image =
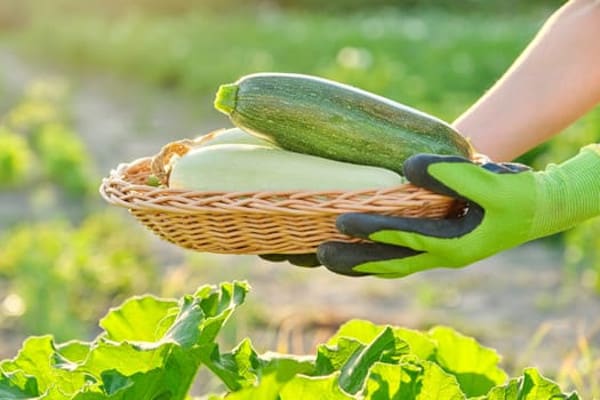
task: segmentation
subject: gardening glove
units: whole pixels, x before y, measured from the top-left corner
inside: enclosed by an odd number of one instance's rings
[[[302,254],[263,254],[258,256],[267,261],[278,263],[282,262],[286,262],[299,267],[305,267],[309,268],[318,267],[322,265],[318,258],[316,253],[306,253]],[[365,254],[369,254],[380,255],[387,250],[392,249],[397,256],[398,251],[402,251],[404,255],[413,255],[418,253],[410,249],[401,249],[397,246],[393,246],[375,243],[367,244],[361,247],[361,251]],[[495,164],[488,161],[483,167],[498,173],[518,172],[530,168],[521,164],[507,163]],[[354,276],[373,275],[368,273],[345,271],[344,274]]]
[[[318,260],[331,271],[346,275],[375,275],[388,278],[402,277],[416,272],[438,267],[462,267],[520,244],[565,230],[585,220],[600,214],[600,144],[585,146],[576,156],[559,165],[550,165],[542,172],[521,169],[512,164],[488,164],[481,166],[459,157],[422,154],[411,157],[404,164],[405,177],[414,184],[440,194],[451,196],[466,203],[466,211],[460,217],[443,219],[410,218],[354,213],[341,215],[337,220],[337,228],[344,234],[373,241],[375,243],[356,243],[326,242],[320,245],[317,252]]]
[[[321,265],[321,264],[317,258],[316,253],[307,253],[303,254],[263,254],[258,256],[265,260],[272,262],[282,262],[286,261],[296,266],[303,267],[317,267]]]

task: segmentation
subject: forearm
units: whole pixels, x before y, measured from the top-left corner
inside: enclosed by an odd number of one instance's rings
[[[470,138],[476,150],[498,161],[511,160],[564,129],[600,101],[600,2],[592,0],[572,0],[553,15],[531,43],[499,81],[476,103],[455,121],[454,125],[461,133]]]

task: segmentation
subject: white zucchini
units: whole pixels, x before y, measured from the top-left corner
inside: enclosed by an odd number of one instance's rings
[[[211,132],[196,139],[197,146],[208,146],[226,144],[249,144],[276,147],[276,145],[262,138],[250,134],[238,128],[232,128],[228,129],[223,129]]]
[[[176,189],[225,192],[242,191],[325,191],[342,190],[346,191],[387,188],[405,183],[404,178],[392,171],[382,168],[352,164],[288,151],[272,147],[247,144],[220,144],[216,145],[197,147],[180,157],[175,158],[172,163],[168,187]]]

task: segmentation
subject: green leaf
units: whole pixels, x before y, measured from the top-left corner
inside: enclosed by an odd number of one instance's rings
[[[30,337],[24,343],[22,348],[14,359],[0,362],[0,370],[5,374],[20,372],[30,377],[34,377],[39,395],[46,394],[51,397],[54,393],[61,394],[72,394],[77,392],[85,383],[85,374],[57,368],[53,365],[55,350],[53,339],[49,336],[42,337]],[[28,392],[33,387],[31,382],[27,380],[29,387]]]
[[[325,345],[320,345],[318,349],[316,374],[321,375],[327,375],[337,370],[341,369],[342,366],[357,350],[369,345],[387,330],[391,330],[394,341],[394,350],[385,353],[385,361],[395,363],[403,355],[409,353],[410,349],[408,343],[404,340],[404,336],[414,343],[420,354],[428,356],[433,350],[434,343],[424,335],[420,334],[424,339],[420,340],[415,330],[415,334],[409,330],[382,325],[376,325],[371,322],[363,320],[351,320],[340,327],[337,333],[328,340]],[[429,343],[429,348],[427,345],[427,340]]]
[[[167,344],[149,349],[141,348],[139,346],[126,342],[114,342],[102,339],[96,343],[83,363],[78,366],[77,370],[95,377],[100,380],[101,375],[104,371],[113,370],[126,376],[132,375],[139,372],[147,372],[154,369],[159,368],[164,365],[174,346],[171,344]]]
[[[200,397],[195,397],[191,400],[224,400],[229,398],[226,393],[220,395],[210,393],[212,394],[207,394]]]
[[[4,374],[6,373],[0,373],[0,398],[8,400],[17,399],[33,399],[38,398],[39,392],[36,379],[23,373],[23,371],[19,370],[12,373]]]
[[[391,328],[388,327],[368,345],[354,352],[348,361],[344,365],[341,370],[341,374],[339,380],[340,386],[347,392],[353,394],[357,393],[362,388],[365,379],[371,367],[375,362],[379,361],[387,355],[394,355],[396,349],[395,345],[396,341]]]
[[[211,348],[206,348],[199,352],[203,364],[219,377],[229,390],[238,391],[243,388],[257,385],[262,375],[270,371],[277,371],[281,380],[291,379],[297,373],[309,374],[314,372],[314,357],[284,355],[276,353],[268,353],[260,357],[254,349],[249,339],[245,339],[229,353],[221,354],[217,345],[213,344]]]
[[[438,399],[451,400],[465,400],[465,396],[462,392],[455,377],[447,373],[436,364],[429,361],[419,360],[415,357],[408,356],[398,365],[383,363],[377,363],[373,365],[366,383],[365,394],[365,400],[401,400],[405,399],[424,400],[434,400]]]
[[[245,339],[229,353],[220,354],[218,345],[214,344],[200,352],[202,361],[213,373],[219,377],[229,390],[236,391],[244,387],[252,386],[258,382],[258,371],[261,366],[261,362],[249,339]]]
[[[281,381],[288,381],[294,376],[298,374],[313,375],[315,372],[314,357],[310,356],[300,356],[271,352],[267,352],[261,356],[262,364],[262,373],[269,373],[275,371],[278,375],[278,379]]]
[[[493,387],[507,381],[507,375],[499,366],[500,358],[495,350],[482,346],[472,338],[463,335],[448,327],[438,326],[429,331],[429,335],[437,344],[435,360],[444,370],[454,375],[458,381],[464,393],[469,397],[481,396],[487,393]]]
[[[324,344],[318,346],[317,353],[315,375],[328,375],[341,369],[346,362],[356,353],[367,346],[357,340],[345,337],[339,337],[334,343],[336,344]]]
[[[102,380],[101,384],[90,387],[86,390],[79,393],[73,400],[128,400],[132,399],[141,400],[157,400],[184,399],[187,393],[187,388],[182,388],[176,385],[177,382],[173,382],[163,379],[165,371],[158,369],[143,373],[137,373],[131,376],[124,376],[116,371],[104,371],[102,374]]]
[[[398,327],[394,327],[393,330],[395,336],[408,344],[410,350],[410,354],[415,356],[420,359],[427,360],[434,360],[436,349],[436,343],[425,333],[410,329]]]
[[[365,320],[354,319],[347,322],[340,327],[335,335],[330,338],[327,342],[328,345],[335,345],[340,337],[348,337],[359,341],[364,344],[369,343],[385,329],[386,325],[377,325],[372,322]],[[398,341],[406,343],[411,351],[405,351],[411,353],[422,359],[431,359],[434,355],[436,344],[424,333],[418,331],[400,327],[392,327],[393,332]]]
[[[148,295],[144,296],[134,297],[127,300],[119,307],[112,310],[100,321],[99,326],[105,330],[107,338],[114,341],[130,341],[153,342],[157,341],[163,337],[166,331],[171,325],[176,315],[178,304],[175,300],[160,299],[153,296]]]
[[[579,396],[575,393],[567,394],[563,393],[558,385],[554,382],[544,377],[534,368],[526,368],[522,377],[510,380],[506,385],[493,388],[488,394],[485,400],[536,400],[540,399],[563,400],[579,400]]]
[[[228,319],[231,314],[239,305],[243,304],[250,288],[246,282],[231,282],[221,283],[219,290],[213,290],[211,294],[206,295],[207,291],[206,287],[199,289],[194,296],[201,299],[200,306],[205,315],[206,319],[202,326],[201,333],[198,344],[202,344],[214,341],[224,322]]]
[[[247,387],[238,391],[232,392],[224,397],[228,400],[253,400],[257,399],[266,400],[279,400],[279,392],[287,380],[279,380],[276,372],[272,371],[262,377],[260,384],[257,386]]]
[[[332,346],[336,346],[340,338],[351,338],[364,344],[370,343],[374,339],[384,330],[385,326],[377,325],[369,321],[365,320],[354,319],[347,322],[340,326],[337,332],[328,340],[326,344]]]
[[[279,395],[281,400],[313,399],[326,400],[344,400],[355,399],[355,397],[348,395],[341,390],[338,383],[339,373],[327,376],[319,377],[311,377],[303,375],[297,375],[284,385]]]
[[[133,380],[121,374],[114,370],[108,370],[101,373],[102,385],[105,393],[110,396],[117,392],[125,389],[129,387],[133,384]]]
[[[214,339],[233,310],[244,301],[248,286],[244,283],[222,283],[220,287],[204,286],[193,296],[186,296],[178,303],[146,296],[132,299],[119,308],[112,311],[103,321],[102,326],[111,331],[105,336],[100,336],[83,362],[78,366],[78,370],[94,378],[97,385],[81,394],[81,399],[94,399],[104,395],[111,399],[184,399],[207,350],[215,347]],[[140,320],[141,331],[136,326],[136,321]],[[124,341],[114,341],[117,337]]]
[[[185,296],[178,302],[167,299],[160,299],[153,296],[132,297],[119,307],[110,311],[100,322],[100,326],[105,330],[107,338],[114,341],[123,341],[159,344],[163,342],[174,342],[185,347],[213,342],[219,331],[234,309],[242,304],[249,289],[248,284],[241,282],[221,283],[219,288],[209,285],[202,286],[193,296]]]
[[[420,379],[422,374],[422,370],[419,366],[406,363],[396,365],[384,363],[375,363],[371,370],[365,386],[365,399],[372,400],[377,400],[416,399],[420,389]]]
[[[257,385],[244,388],[238,391],[231,393],[227,396],[227,400],[253,400],[257,399],[266,400],[279,400],[279,394],[284,385],[299,374],[312,374],[314,371],[313,357],[297,356],[275,353],[267,353],[261,357],[262,364],[262,368],[260,372],[260,380]]]
[[[91,343],[73,341],[56,346],[51,337],[35,337],[27,339],[16,358],[0,362],[0,398],[59,400],[73,399],[80,400],[124,400],[128,399],[153,400],[185,399],[203,358],[203,350],[216,347],[214,340],[222,326],[236,307],[243,303],[248,289],[247,283],[222,283],[219,287],[203,286],[192,296],[186,296],[180,302],[147,296],[135,297],[128,300],[121,306],[110,311],[99,325],[106,330]],[[221,356],[217,354],[224,370],[228,367],[235,366],[235,374],[229,371],[232,377],[249,385],[254,382],[255,373],[250,367],[259,360],[248,342],[244,342],[232,353]]]
[[[67,365],[71,364],[75,364],[83,362],[87,356],[90,350],[90,343],[79,341],[70,341],[62,344],[55,345],[55,349],[54,360],[55,366],[62,362],[65,363],[64,369],[67,369]]]
[[[379,327],[367,321],[356,320],[343,325],[337,333],[324,345],[319,346],[316,362],[315,375],[328,375],[336,371],[341,370],[340,383],[341,387],[347,392],[353,394],[358,392],[362,386],[372,364],[378,361],[382,361],[390,363],[397,363],[399,359],[409,351],[408,344],[395,335],[394,329],[389,326]]]
[[[203,344],[199,339],[203,326],[206,322],[206,316],[200,305],[202,298],[189,296],[185,296],[180,303],[180,307],[179,312],[172,324],[169,328],[162,340],[156,343],[174,342],[183,347],[189,348],[195,345],[199,345]]]

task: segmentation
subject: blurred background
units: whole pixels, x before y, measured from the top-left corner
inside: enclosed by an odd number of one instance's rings
[[[161,241],[137,224],[127,212],[104,204],[97,193],[101,178],[120,163],[156,153],[164,143],[230,126],[228,121],[211,107],[217,85],[257,71],[281,71],[313,74],[359,86],[452,122],[505,71],[561,0],[448,1],[438,0],[235,0],[223,1],[209,0],[4,0],[0,1],[0,277],[0,358],[13,357],[26,336],[51,333],[60,341],[76,338],[89,339],[98,333],[96,322],[107,310],[133,294],[151,293],[161,296],[180,296],[203,284],[245,278],[253,287],[249,302],[237,313],[222,339],[226,347],[249,335],[258,349],[306,353],[347,319],[358,318],[422,329],[438,324],[451,325],[503,354],[503,366],[515,376],[526,366],[537,366],[547,376],[589,398],[600,397],[600,225],[598,218],[560,235],[522,246],[459,271],[436,270],[393,281],[339,277],[321,269],[306,270],[285,264],[270,264],[255,257],[194,254]],[[570,158],[583,145],[600,140],[600,112],[597,108],[558,136],[519,159],[538,168]]]

